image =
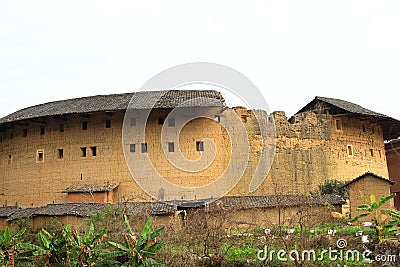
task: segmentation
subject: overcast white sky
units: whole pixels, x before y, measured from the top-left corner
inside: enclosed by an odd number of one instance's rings
[[[351,101],[378,112],[400,119],[398,92],[400,87],[400,1],[394,1],[243,1],[239,3],[233,1],[148,1],[6,1],[0,1],[0,117],[22,108],[50,101],[100,94],[118,93],[135,91],[154,75],[172,66],[192,62],[214,62],[234,68],[250,78],[262,92],[272,110],[283,110],[290,116],[318,95]]]

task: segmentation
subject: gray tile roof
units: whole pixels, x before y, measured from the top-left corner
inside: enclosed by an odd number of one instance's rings
[[[360,117],[379,124],[383,130],[383,135],[385,140],[395,139],[400,136],[400,121],[396,119],[390,117],[383,114],[372,111],[354,103],[338,99],[316,96],[314,99],[296,113],[297,114],[309,111],[316,111],[323,112],[328,109],[331,114],[336,115],[344,114],[349,115]]]
[[[387,178],[382,177],[374,173],[368,171],[368,172],[365,173],[361,175],[346,183],[344,186],[348,186],[353,183],[364,178],[368,176],[371,176],[377,179],[381,180],[390,184],[391,185],[397,184],[396,183],[396,182],[391,180]]]
[[[292,207],[306,205],[323,205],[328,202],[331,205],[343,205],[346,201],[340,196],[332,194],[327,194],[325,195],[309,196],[293,195],[271,196],[238,196],[224,197],[214,202],[209,205],[210,209],[231,209],[238,210],[243,209],[262,208],[285,207]]]
[[[390,142],[385,143],[385,150],[396,149],[398,149],[400,146],[400,139],[394,139],[392,140],[388,141]]]
[[[23,217],[48,216],[68,216],[66,215],[81,217],[87,217],[103,210],[107,206],[111,206],[124,211],[128,215],[136,215],[142,212],[148,213],[152,215],[165,215],[172,214],[176,211],[176,207],[165,203],[157,202],[128,202],[124,203],[111,204],[95,203],[76,203],[54,204],[50,204],[40,207],[20,209],[16,210],[11,214],[8,217],[7,221],[11,221]]]
[[[115,207],[128,215],[136,215],[144,212],[153,215],[165,215],[174,214],[178,209],[193,208],[203,206],[211,200],[209,199],[205,200],[187,201],[172,201],[167,203],[161,202],[128,202],[111,204],[93,203],[78,203],[50,204],[42,207],[28,208],[22,209],[18,208],[9,214],[7,221],[11,221],[23,217],[48,216],[64,216],[68,215],[82,217],[86,217],[101,211],[107,206]],[[210,203],[207,210],[220,210],[222,209],[237,210],[259,208],[270,208],[279,206],[284,207],[291,207],[305,205],[323,205],[327,202],[332,205],[340,205],[345,203],[344,199],[337,195],[330,194],[310,197],[290,195],[280,196],[227,196]]]
[[[7,217],[19,210],[22,209],[16,206],[2,206],[4,207],[0,207],[0,217]]]
[[[61,192],[66,193],[87,193],[104,192],[108,192],[113,190],[118,187],[118,183],[109,183],[105,184],[80,184],[72,185]]]
[[[30,107],[15,112],[0,119],[0,125],[16,121],[38,118],[49,116],[60,116],[72,114],[81,114],[99,112],[109,112],[125,110],[128,106],[137,109],[162,108],[174,108],[180,105],[184,105],[185,101],[189,101],[190,106],[225,106],[225,101],[220,92],[212,90],[170,90],[168,91],[142,91],[133,93],[102,95],[78,98],[59,101],[51,102]],[[151,104],[157,101],[154,106]],[[130,100],[133,100],[129,106]]]

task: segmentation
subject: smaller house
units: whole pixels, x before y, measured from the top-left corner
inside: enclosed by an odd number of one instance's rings
[[[67,193],[67,202],[70,203],[113,203],[114,201],[116,192],[118,185],[117,183],[108,183],[106,184],[79,184],[73,185],[64,190],[63,193]]]
[[[362,213],[362,211],[358,211],[358,206],[366,202],[361,198],[360,191],[369,199],[370,194],[374,194],[377,200],[383,195],[387,196],[391,194],[390,188],[395,182],[386,178],[377,175],[371,172],[367,172],[345,184],[345,186],[349,187],[350,213],[351,219],[358,215]],[[381,209],[394,209],[394,202],[392,198],[391,200],[384,205]],[[371,220],[370,216],[362,219],[366,221]]]
[[[396,184],[390,188],[392,193],[396,193],[396,197],[394,199],[394,204],[396,208],[396,209],[400,209],[400,139],[394,139],[384,144],[385,145],[386,157],[388,170],[390,179],[396,182]]]

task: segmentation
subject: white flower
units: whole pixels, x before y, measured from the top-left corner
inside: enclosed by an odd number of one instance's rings
[[[336,231],[335,229],[329,229],[328,231],[328,235],[335,235]]]
[[[374,225],[370,222],[362,222],[361,225],[363,227],[368,227]]]
[[[287,229],[287,233],[289,234],[293,234],[295,231],[295,229],[293,228],[289,229]]]
[[[362,243],[369,243],[368,236],[369,235],[363,235],[362,238]]]

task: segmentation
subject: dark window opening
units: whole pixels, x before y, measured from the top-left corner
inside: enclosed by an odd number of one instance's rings
[[[82,130],[87,130],[88,126],[88,123],[86,122],[82,122]]]
[[[168,122],[168,126],[170,127],[174,127],[175,125],[175,118],[170,118]]]
[[[375,134],[375,128],[372,126],[371,128],[372,134]]]
[[[136,126],[136,118],[131,118],[130,121],[130,126]]]
[[[9,155],[8,158],[8,162],[9,164],[12,163],[12,155]]]
[[[147,151],[147,143],[142,143],[141,146],[141,151],[142,153],[146,153]]]
[[[339,119],[335,120],[336,130],[341,131],[342,129],[342,125],[341,120],[337,120]]]
[[[86,157],[87,155],[87,149],[88,148],[84,147],[79,148],[81,149],[81,157]]]
[[[362,124],[362,131],[365,132],[366,132],[366,128],[365,124]]]
[[[45,127],[41,127],[40,130],[40,135],[44,135],[45,133]]]
[[[106,128],[111,128],[111,120],[106,120]]]
[[[164,124],[164,119],[165,121],[164,117],[159,117],[158,120],[158,124],[160,125]]]
[[[174,152],[174,142],[168,142],[168,151],[170,152]]]
[[[370,149],[371,158],[372,157],[374,157],[374,149]]]
[[[64,157],[63,149],[58,149],[58,157],[59,159],[63,159]]]
[[[44,151],[42,150],[38,150],[37,153],[37,162],[43,162],[44,160]]]
[[[199,151],[204,151],[204,145],[203,141],[197,141],[196,144],[196,150]]]
[[[351,145],[347,145],[347,148],[348,156],[353,156],[353,147]]]
[[[13,133],[10,133],[10,134],[9,138],[12,139],[13,139]]]
[[[247,115],[242,115],[241,118],[243,123],[247,123]]]
[[[133,152],[131,153],[136,152],[136,145],[134,144],[130,144],[130,152]]]
[[[219,115],[215,115],[215,116],[214,120],[219,123],[220,121],[220,116]]]
[[[65,127],[64,124],[61,124],[59,130],[61,131],[59,132],[64,132],[65,131]]]
[[[28,129],[24,129],[23,132],[22,136],[25,137],[27,137],[28,131]]]
[[[91,156],[95,157],[96,155],[97,157],[97,147],[95,146],[91,147],[90,146]]]

